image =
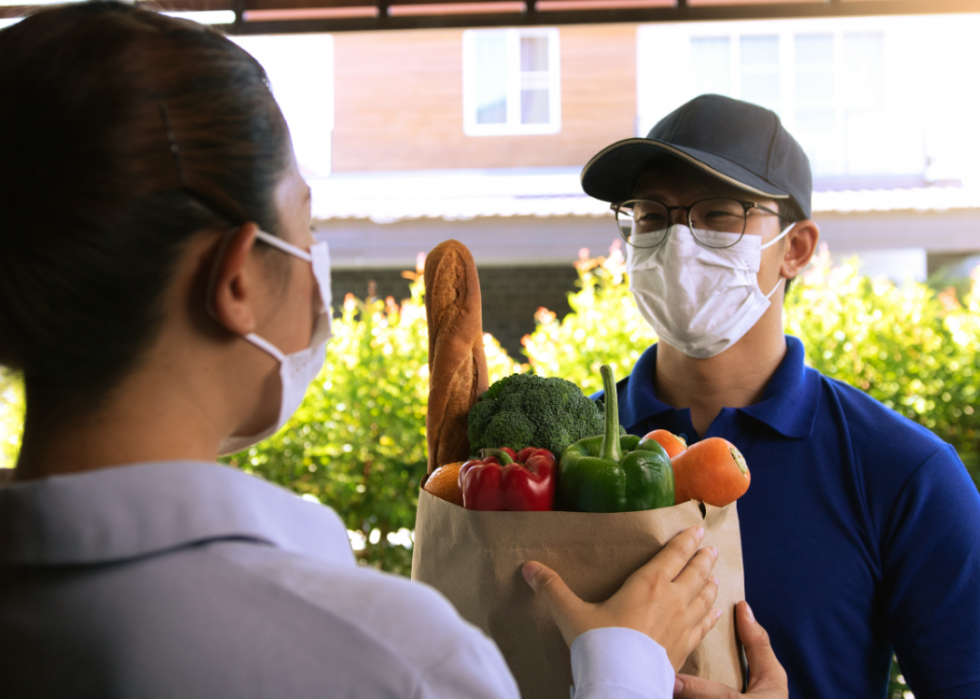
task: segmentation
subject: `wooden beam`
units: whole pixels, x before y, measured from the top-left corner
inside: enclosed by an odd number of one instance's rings
[[[519,13],[510,13],[404,16],[387,16],[387,2],[384,7],[385,13],[373,18],[301,19],[279,22],[247,22],[233,30],[246,34],[260,34],[422,29],[509,26],[551,26],[596,23],[654,23],[659,22],[778,19],[965,13],[980,12],[980,0],[933,0],[929,2],[905,0],[805,1],[756,4],[692,5],[680,0],[683,4],[667,7],[543,11],[539,8]],[[339,0],[353,6],[351,0]],[[430,0],[408,0],[421,2]]]
[[[521,0],[522,5],[515,5],[513,0],[498,0],[501,11],[495,11],[494,0],[482,0],[472,3],[459,0],[155,0],[152,5],[160,9],[180,11],[233,9],[237,20],[225,30],[232,34],[268,34],[510,26],[551,26],[596,23],[640,23],[809,18],[966,13],[980,12],[980,0],[668,0],[669,4],[658,1],[643,3],[632,0],[583,0],[580,10],[573,0],[558,2]],[[0,6],[0,17],[20,17],[36,8],[26,4],[17,6]],[[424,15],[413,12],[389,12],[389,7],[427,5]],[[437,10],[440,4],[447,5],[445,14]],[[514,7],[523,7],[523,11],[514,11]]]

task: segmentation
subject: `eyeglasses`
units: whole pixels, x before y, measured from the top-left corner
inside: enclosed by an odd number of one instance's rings
[[[676,210],[685,210],[688,225],[699,244],[713,248],[727,248],[736,245],[744,235],[750,210],[755,209],[782,218],[781,214],[752,202],[726,198],[711,198],[697,201],[688,206],[668,206],[655,200],[635,199],[612,205],[618,231],[626,243],[635,247],[650,248],[658,246],[664,242],[671,220],[671,211]],[[705,231],[722,233],[737,234],[736,238],[727,237],[721,245],[719,240],[698,234]]]

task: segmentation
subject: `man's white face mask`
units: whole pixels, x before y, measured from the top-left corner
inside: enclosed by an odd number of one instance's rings
[[[314,243],[308,252],[259,230],[256,237],[281,250],[311,263],[322,303],[321,312],[315,322],[309,347],[303,350],[286,355],[268,341],[253,333],[242,337],[274,357],[280,362],[281,396],[277,420],[256,434],[248,435],[231,435],[222,440],[218,450],[221,455],[236,453],[264,440],[276,432],[290,419],[302,402],[308,388],[319,372],[325,360],[325,346],[332,335],[331,324],[331,287],[329,250],[326,242]]]
[[[694,358],[708,358],[717,355],[741,339],[766,311],[770,304],[770,298],[782,282],[782,277],[768,294],[763,293],[757,282],[762,250],[784,237],[795,224],[791,224],[766,245],[761,245],[761,236],[745,235],[731,247],[723,247],[738,239],[740,234],[698,230],[697,237],[720,247],[707,247],[698,243],[689,227],[682,225],[670,226],[663,244],[650,248],[627,246],[627,267],[631,289],[641,314],[663,341]],[[663,237],[662,231],[634,236],[639,239],[645,236]]]

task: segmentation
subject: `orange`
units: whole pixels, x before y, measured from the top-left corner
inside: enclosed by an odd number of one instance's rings
[[[651,432],[644,436],[643,440],[651,439],[659,443],[667,453],[668,457],[672,459],[687,449],[687,445],[683,438],[663,429],[659,429]]]
[[[463,462],[455,462],[440,467],[433,471],[426,481],[423,489],[440,498],[462,507],[463,503],[462,494],[458,484],[458,474]]]
[[[693,499],[718,507],[724,507],[742,496],[750,485],[750,475],[745,459],[734,445],[721,438],[713,437],[694,444],[672,459],[675,482],[676,504]]]

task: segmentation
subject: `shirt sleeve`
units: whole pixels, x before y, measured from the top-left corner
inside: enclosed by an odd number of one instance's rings
[[[574,686],[571,693],[572,699],[668,699],[673,695],[675,674],[664,648],[647,636],[633,629],[621,628],[602,628],[589,631],[579,636],[572,644],[571,657]]]
[[[413,699],[456,699],[462,697],[469,699],[520,699],[519,689],[514,678],[497,646],[482,634],[474,630],[465,641],[460,643],[436,665],[426,672]]]
[[[665,651],[659,644],[640,632],[624,628],[603,628],[589,631],[579,636],[572,645],[571,658],[574,685],[571,689],[571,699],[669,699],[673,695],[674,673]],[[520,695],[515,681],[496,646],[484,638],[460,645],[426,674],[415,697],[425,699],[466,697],[470,699],[518,699]]]
[[[903,487],[896,501],[882,542],[884,619],[904,676],[917,699],[955,699],[980,696],[980,594],[980,495],[955,452],[948,446],[934,455],[918,468]]]

